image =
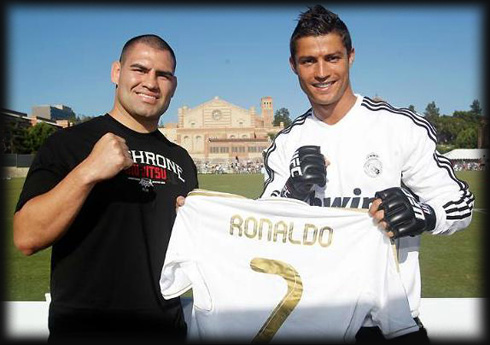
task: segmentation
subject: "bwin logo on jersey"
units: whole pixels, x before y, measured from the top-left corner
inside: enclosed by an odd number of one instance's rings
[[[378,155],[375,153],[371,153],[367,155],[366,160],[364,164],[364,170],[367,175],[374,178],[378,176],[382,173],[382,164],[380,160]]]

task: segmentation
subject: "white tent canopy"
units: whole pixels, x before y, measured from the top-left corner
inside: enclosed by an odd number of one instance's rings
[[[488,150],[486,149],[455,149],[451,151],[444,154],[442,155],[451,160],[477,160],[481,159],[483,161],[487,161],[488,159]]]

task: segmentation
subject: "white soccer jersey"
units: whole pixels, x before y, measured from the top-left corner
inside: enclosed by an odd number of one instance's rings
[[[421,201],[433,207],[437,217],[436,226],[432,234],[450,234],[467,226],[471,221],[474,197],[470,192],[466,183],[456,179],[449,160],[436,152],[436,134],[434,128],[422,117],[404,108],[398,109],[384,102],[377,102],[365,97],[357,95],[357,101],[344,118],[334,125],[328,125],[315,117],[311,109],[278,134],[264,155],[267,175],[263,197],[277,196],[289,177],[289,164],[294,152],[300,147],[306,145],[318,145],[328,161],[326,186],[322,189],[317,186],[309,201],[312,205],[348,208],[369,208],[376,192],[392,187],[404,185],[417,195]],[[401,274],[408,293],[413,316],[417,316],[420,302],[420,275],[418,257],[420,236],[400,238],[397,243]]]
[[[412,319],[406,294],[398,271],[393,248],[388,237],[379,230],[365,211],[317,207],[312,207],[300,201],[282,198],[254,200],[223,193],[201,191],[197,190],[189,194],[183,207],[179,209],[171,237],[160,281],[161,293],[166,298],[177,297],[192,287],[194,305],[190,333],[205,341],[225,340],[281,342],[296,340],[312,340],[353,342],[357,332],[367,317],[380,328],[386,337],[390,338],[417,331],[418,327]]]

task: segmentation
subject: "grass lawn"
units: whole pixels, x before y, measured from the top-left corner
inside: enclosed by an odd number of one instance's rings
[[[422,290],[423,297],[484,297],[483,284],[483,231],[485,227],[486,214],[485,185],[485,173],[475,171],[457,172],[458,177],[468,183],[476,198],[473,220],[468,228],[451,236],[432,236],[427,234],[423,234],[420,254],[421,258]],[[45,299],[44,293],[49,292],[49,269],[50,249],[42,251],[30,257],[26,257],[14,248],[12,241],[12,217],[15,206],[24,181],[21,177],[2,182],[2,195],[5,199],[4,210],[4,237],[6,264],[6,284],[5,299],[12,301],[41,301]],[[262,174],[225,174],[223,175],[199,175],[200,188],[233,193],[256,199],[262,193],[263,178]]]
[[[475,208],[470,226],[463,230],[450,236],[434,236],[427,234],[423,234],[420,252],[422,283],[422,297],[485,297],[484,290],[484,242],[487,214],[487,207],[485,191],[486,177],[485,172],[477,171],[462,171],[457,173],[458,178],[468,183],[472,192],[475,196]]]

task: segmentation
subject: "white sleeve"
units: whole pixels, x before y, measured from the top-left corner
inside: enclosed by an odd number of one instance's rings
[[[161,273],[160,282],[160,288],[162,296],[167,299],[173,298],[181,295],[192,287],[192,283],[188,273],[194,265],[194,261],[192,257],[193,250],[193,246],[188,229],[192,229],[192,218],[189,205],[184,205],[178,209],[177,216],[173,227],[172,232]]]
[[[162,296],[166,299],[174,298],[181,295],[191,288],[193,289],[193,302],[194,306],[207,311],[212,309],[213,301],[199,266],[202,262],[201,257],[200,245],[206,245],[203,240],[199,235],[206,231],[200,224],[201,215],[200,212],[206,206],[191,197],[187,197],[185,205],[178,209],[177,216],[172,231],[160,279],[160,289]]]
[[[387,339],[393,338],[417,331],[419,328],[412,317],[408,300],[398,269],[394,253],[395,248],[387,248],[389,249],[379,256],[379,264],[385,263],[385,273],[380,276],[371,293],[374,297],[375,305],[371,312],[372,319],[382,332]],[[386,237],[385,241],[390,241]],[[380,249],[380,253],[384,251]]]
[[[431,233],[436,234],[451,234],[468,226],[471,221],[474,202],[474,197],[466,183],[456,178],[451,164],[449,160],[436,151],[436,134],[433,127],[412,125],[406,133],[406,139],[407,147],[412,147],[412,151],[406,152],[405,164],[402,168],[402,182],[419,197],[421,202],[429,204],[434,209],[437,219],[435,228]]]
[[[264,185],[264,190],[261,197],[279,196],[290,174],[289,169],[289,164],[292,157],[286,157],[285,151],[286,145],[282,142],[282,138],[278,136],[267,150],[264,159],[264,165],[266,173]]]

